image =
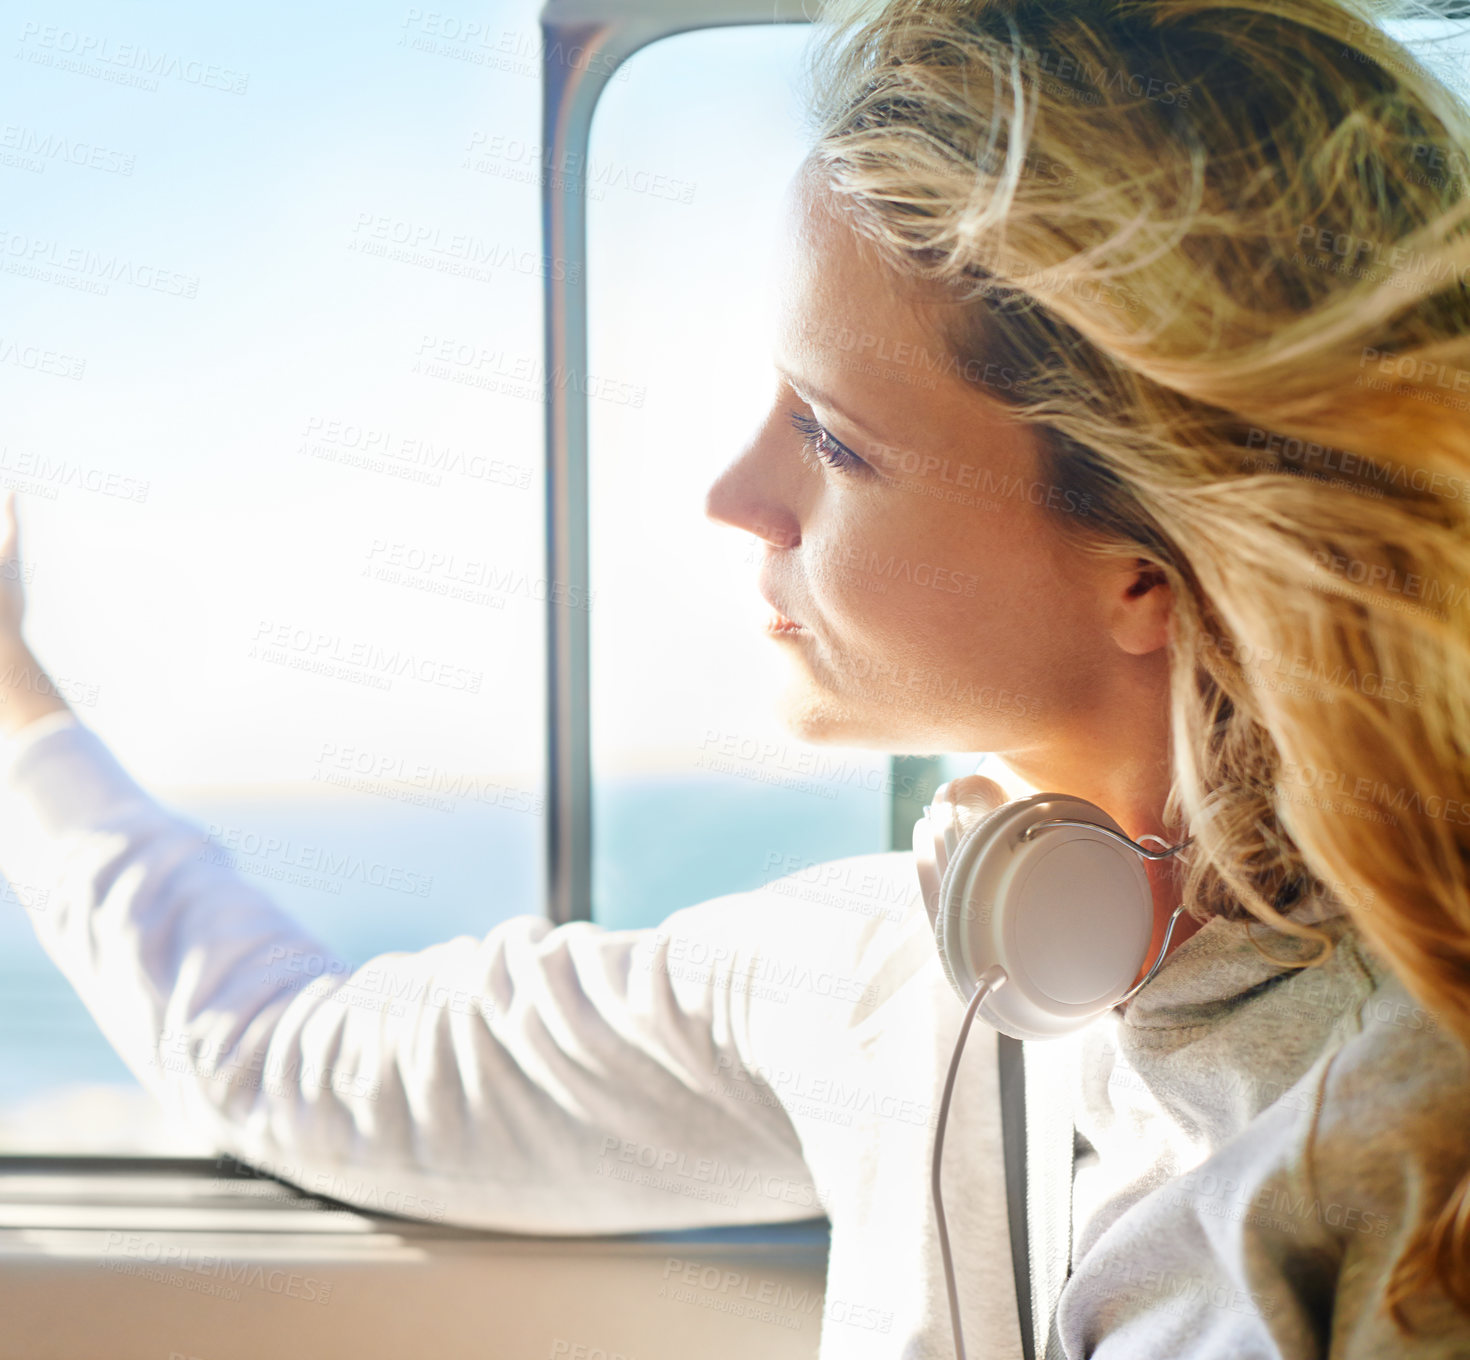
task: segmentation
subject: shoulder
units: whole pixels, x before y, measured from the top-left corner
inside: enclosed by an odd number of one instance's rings
[[[1323,1126],[1350,1120],[1362,1128],[1390,1127],[1413,1115],[1431,1123],[1459,1121],[1470,1140],[1470,1051],[1440,1019],[1416,1000],[1402,980],[1367,948],[1354,931],[1343,937],[1340,946],[1369,977],[1369,990],[1355,1013],[1344,1017],[1345,1036],[1323,1075]]]
[[[1470,1051],[1412,997],[1402,982],[1355,938],[1352,946],[1374,985],[1356,1013],[1345,1017],[1343,1040],[1325,1063],[1318,1090],[1319,1104],[1307,1144],[1303,1193],[1290,1207],[1318,1224],[1316,1246],[1326,1245],[1336,1266],[1331,1303],[1330,1325],[1333,1355],[1420,1357],[1437,1360],[1463,1355],[1467,1319],[1440,1289],[1414,1295],[1409,1314],[1417,1335],[1412,1342],[1391,1325],[1386,1305],[1395,1268],[1417,1229],[1439,1213],[1470,1168]],[[1299,1257],[1298,1274],[1308,1279],[1320,1257]]]
[[[1343,1018],[1344,1036],[1323,1067],[1311,1140],[1311,1174],[1320,1193],[1345,1198],[1365,1211],[1401,1219],[1408,1204],[1441,1201],[1470,1167],[1470,1050],[1414,998],[1402,981],[1366,948],[1354,931],[1341,942],[1371,979],[1371,989],[1356,1012]]]

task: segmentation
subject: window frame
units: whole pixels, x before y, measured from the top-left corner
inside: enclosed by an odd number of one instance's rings
[[[563,262],[564,268],[544,271],[544,372],[585,374],[588,364],[586,169],[591,127],[599,100],[620,65],[640,49],[673,35],[716,27],[813,21],[799,0],[699,0],[697,12],[678,0],[549,0],[542,10],[542,143],[553,164],[568,170],[544,177],[541,192],[544,258]],[[590,625],[588,611],[563,608],[548,590],[546,620],[546,914],[553,924],[593,919]],[[545,400],[546,580],[562,584],[568,598],[590,598],[588,459],[588,395],[582,382],[547,383]],[[923,812],[924,794],[944,779],[942,759],[919,755],[890,757],[886,850],[910,849],[913,826]],[[574,62],[553,61],[551,55],[576,52]]]

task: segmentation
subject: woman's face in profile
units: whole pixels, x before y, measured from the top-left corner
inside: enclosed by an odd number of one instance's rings
[[[980,384],[966,381],[917,309],[843,221],[833,199],[812,176],[798,174],[789,191],[777,267],[776,387],[770,407],[750,441],[708,490],[707,514],[757,536],[761,594],[799,628],[769,631],[790,666],[781,717],[803,740],[887,749],[1005,752],[1072,735],[1085,738],[1127,684],[1126,663],[1139,661],[1111,633],[1113,595],[1126,589],[1125,575],[1063,543],[1046,502],[1065,507],[1062,490],[1042,483],[1033,433],[1006,417]]]

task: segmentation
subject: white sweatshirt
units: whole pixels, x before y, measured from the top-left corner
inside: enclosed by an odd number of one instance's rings
[[[939,967],[910,852],[857,856],[678,911],[657,928],[624,931],[517,916],[487,933],[348,966],[235,870],[198,825],[163,808],[129,777],[94,733],[67,713],[42,717],[0,748],[0,872],[44,909],[31,912],[38,937],[129,1067],[168,1107],[240,1159],[357,1205],[496,1230],[575,1235],[831,1218],[831,1239],[820,1360],[935,1360],[953,1352],[928,1184],[935,1111],[962,1010]],[[1020,1343],[1008,1242],[992,1031],[974,1027],[953,1102],[944,1156],[951,1240],[963,1287],[967,1344],[973,1357],[1019,1357]]]
[[[362,1207],[500,1230],[576,1235],[830,1217],[832,1234],[819,1360],[935,1360],[953,1353],[928,1184],[935,1109],[962,1010],[941,972],[909,852],[857,856],[688,907],[657,928],[614,932],[527,916],[414,953],[387,953],[352,969],[235,871],[199,826],[153,801],[71,713],[42,717],[0,748],[0,869],[29,901],[37,935],[138,1079],[225,1152]],[[1078,1138],[1071,1276],[1062,1292],[1051,1354],[1117,1360],[1266,1356],[1430,1360],[1470,1354],[1467,1322],[1444,1307],[1425,1308],[1426,1337],[1401,1341],[1374,1309],[1414,1196],[1441,1193],[1470,1159],[1470,1059],[1366,952],[1338,913],[1339,956],[1322,969],[1292,972],[1259,958],[1242,926],[1215,919],[1177,949],[1131,1003],[1056,1045],[1071,1070]],[[978,1023],[970,1036],[945,1139],[946,1200],[971,1357],[998,1360],[1020,1357],[1000,1147],[994,1033]],[[1262,947],[1284,958],[1296,942],[1256,927]]]

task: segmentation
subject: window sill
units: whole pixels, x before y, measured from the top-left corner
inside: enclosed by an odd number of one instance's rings
[[[405,1357],[564,1357],[568,1360],[717,1360],[754,1355],[780,1360],[817,1354],[828,1239],[826,1221],[620,1237],[546,1238],[487,1232],[363,1212],[211,1159],[0,1156],[0,1314],[8,1319],[1,1355],[34,1357],[91,1354],[159,1360],[257,1360],[290,1335],[293,1354],[401,1360]]]

